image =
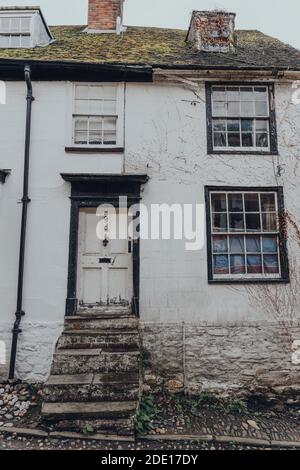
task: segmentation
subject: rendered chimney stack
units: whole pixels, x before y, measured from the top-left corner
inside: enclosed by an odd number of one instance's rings
[[[208,52],[228,52],[234,50],[235,46],[235,20],[236,14],[223,11],[194,11],[192,15],[189,31],[187,37],[187,42],[191,43],[197,50]]]
[[[87,32],[92,33],[120,33],[123,29],[123,6],[124,0],[88,0],[88,27]]]

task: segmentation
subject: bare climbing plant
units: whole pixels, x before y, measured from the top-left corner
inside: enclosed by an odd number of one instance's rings
[[[286,284],[266,284],[259,286],[250,285],[245,287],[247,293],[251,301],[252,305],[260,305],[264,310],[276,323],[280,328],[279,338],[289,350],[293,341],[293,329],[299,322],[300,290],[300,269],[299,262],[295,256],[291,256],[289,264],[290,278],[290,282]],[[290,246],[297,244],[300,248],[300,230],[297,223],[291,215],[286,212],[283,223],[286,235],[289,233]]]

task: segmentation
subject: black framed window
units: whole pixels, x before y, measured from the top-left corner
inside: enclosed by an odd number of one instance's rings
[[[276,122],[274,104],[274,84],[211,84],[207,83],[206,88],[207,97],[208,147],[208,153],[265,153],[269,154],[277,153]]]
[[[283,194],[282,188],[246,188],[206,187],[206,196],[209,281],[222,282],[232,282],[289,281],[287,254],[283,220],[284,213]]]

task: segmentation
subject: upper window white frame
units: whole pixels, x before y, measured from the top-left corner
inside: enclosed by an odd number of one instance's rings
[[[20,15],[5,14],[1,13],[0,16],[0,48],[23,48],[32,47],[32,35],[31,31],[32,15],[26,15],[18,14]]]
[[[114,148],[123,147],[124,143],[124,83],[73,83],[72,104],[72,131],[71,144],[73,147],[96,148]]]

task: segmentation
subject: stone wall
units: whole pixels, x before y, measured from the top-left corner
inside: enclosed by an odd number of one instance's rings
[[[223,397],[239,397],[243,398],[262,394],[267,398],[279,396],[285,399],[300,399],[300,365],[296,365],[293,359],[293,342],[300,339],[300,324],[296,324],[288,330],[277,324],[270,323],[260,324],[223,325],[169,324],[157,324],[143,323],[141,329],[145,378],[145,384],[146,388],[164,387],[171,391],[185,391],[189,394],[194,395],[204,392],[215,393]]]

